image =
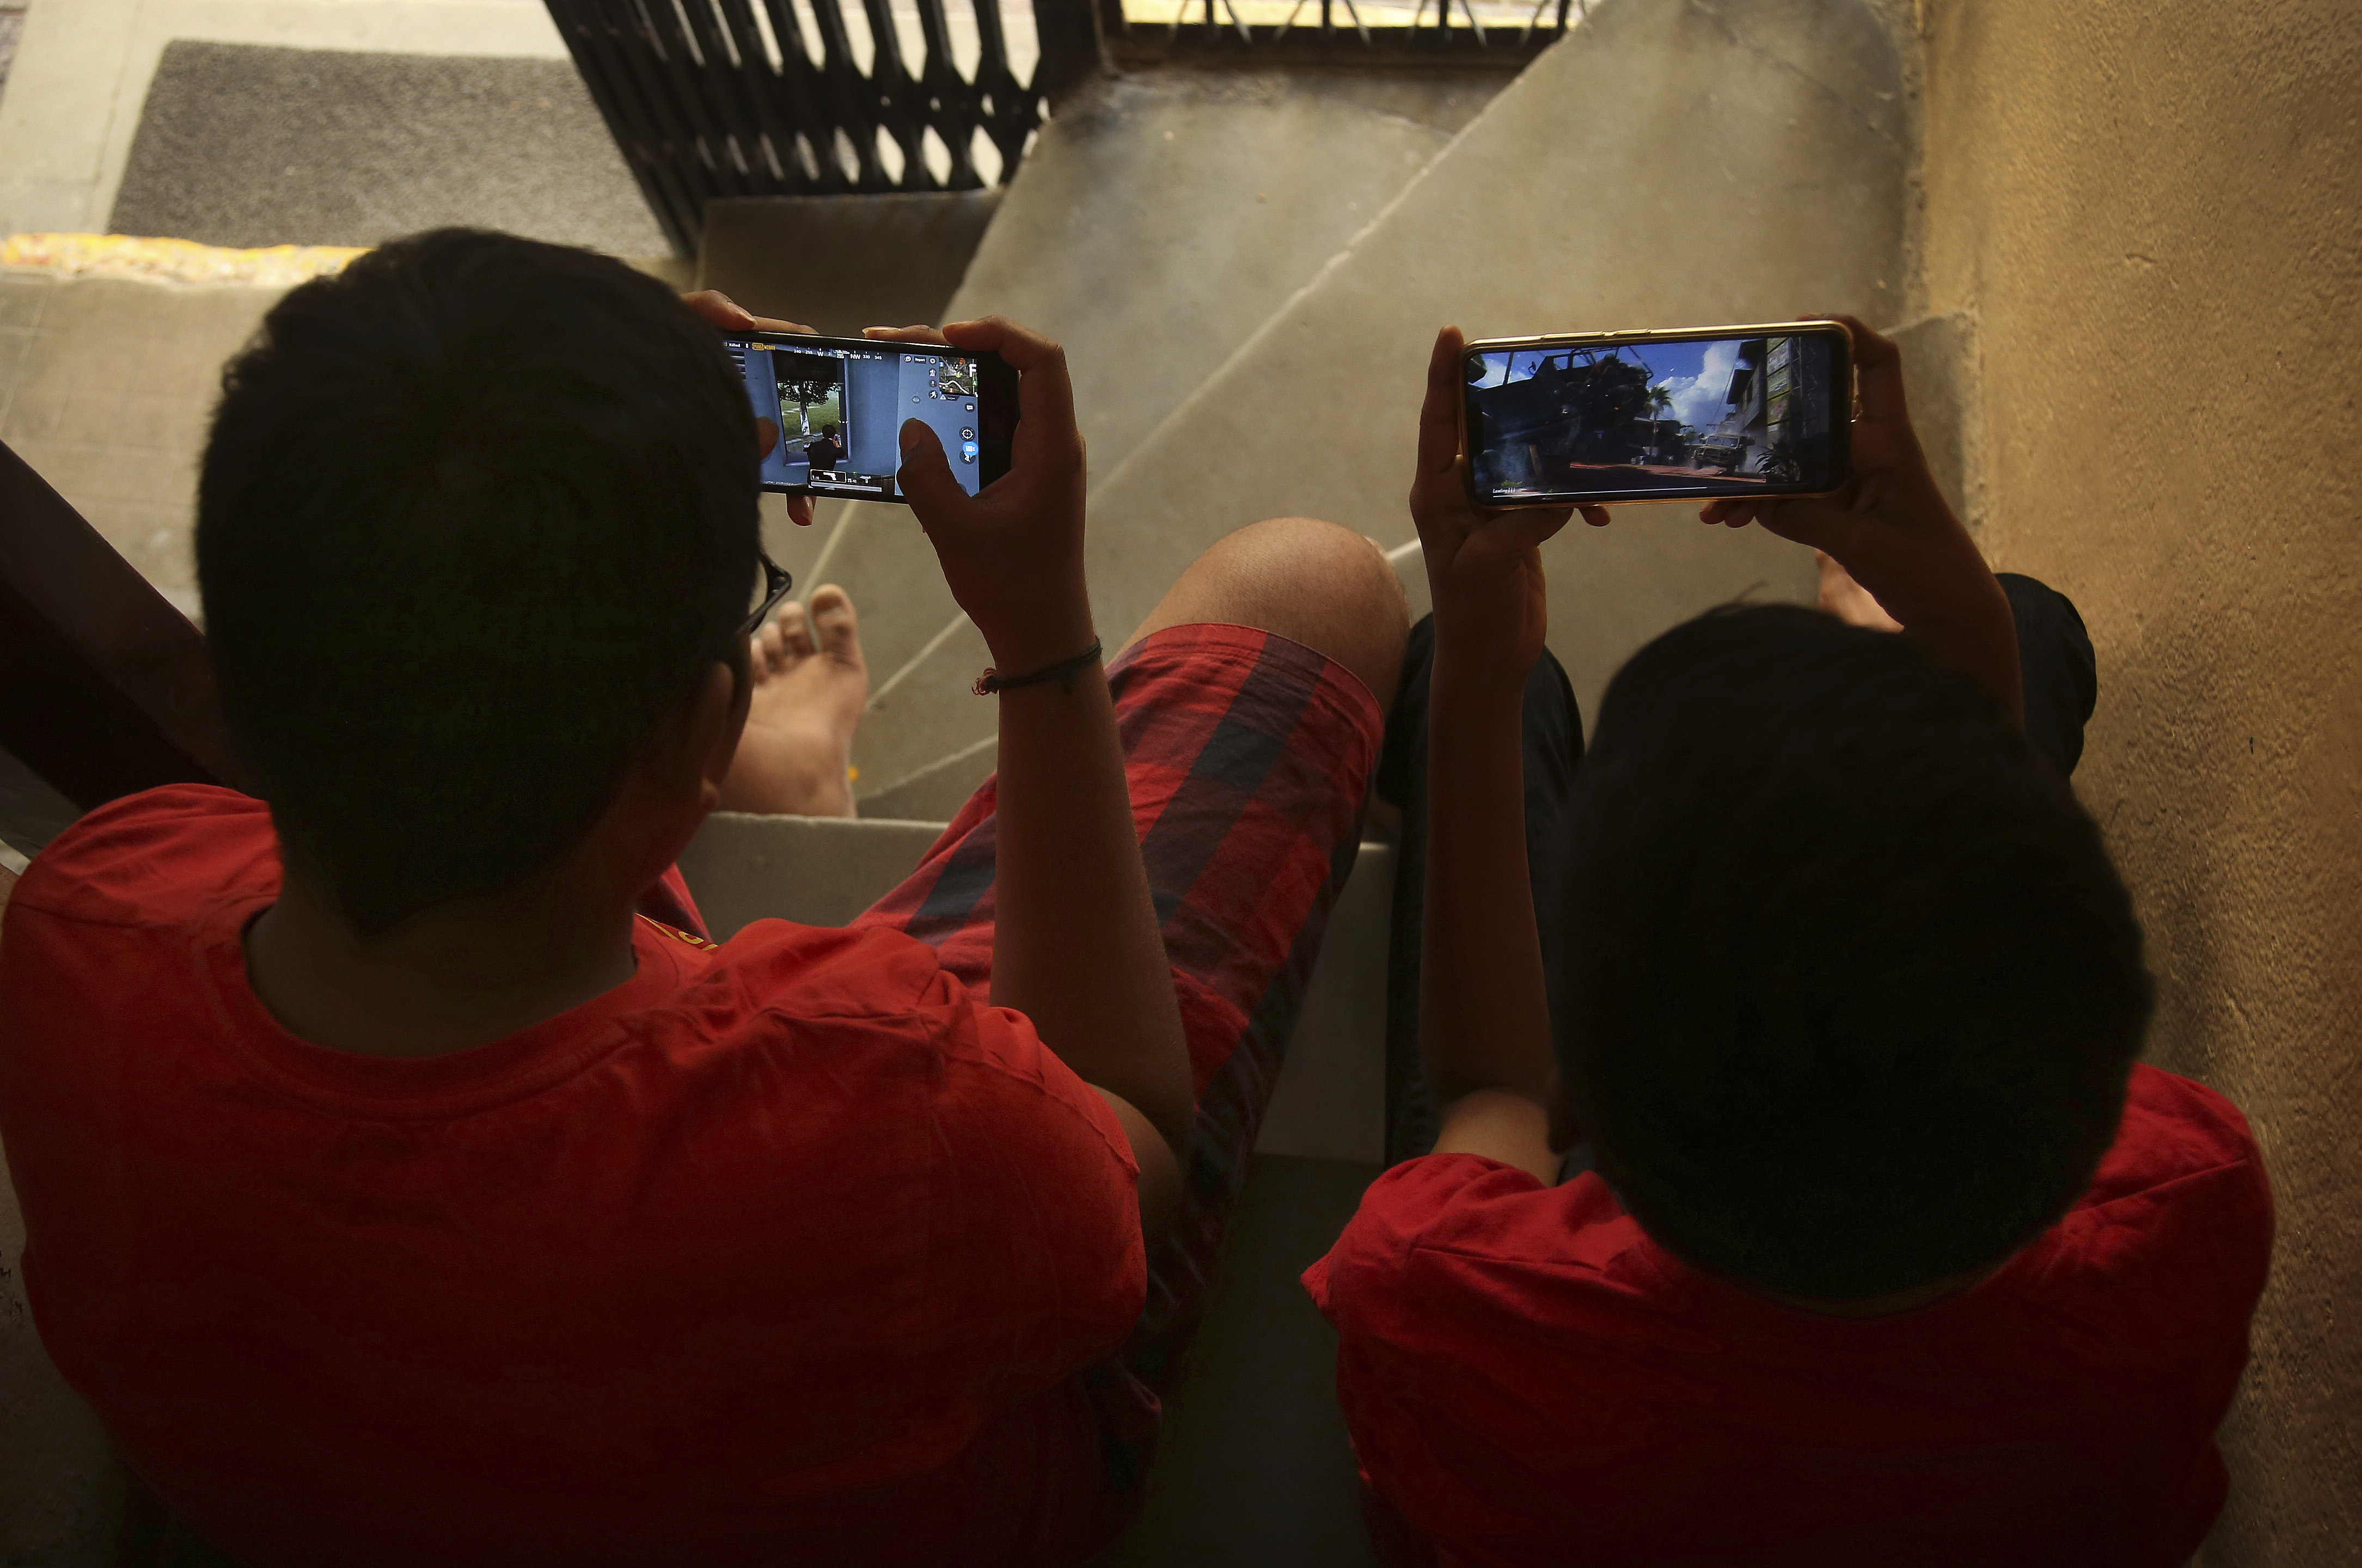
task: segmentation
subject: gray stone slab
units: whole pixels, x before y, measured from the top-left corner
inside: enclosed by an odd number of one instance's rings
[[[180,40],[167,45],[144,106],[110,222],[115,231],[241,247],[292,243],[369,246],[414,230],[456,224],[488,227],[632,256],[659,256],[670,251],[570,61],[305,50]]]
[[[974,791],[997,769],[997,740],[996,736],[977,741],[901,780],[864,793],[860,787],[868,780],[856,780],[857,809],[864,816],[946,822],[955,816]]]
[[[1062,342],[1067,350],[1080,422],[1097,473],[1109,473],[1170,411],[1366,226],[1500,85],[1497,82],[1386,80],[1348,73],[1168,70],[1105,79],[1076,95],[1042,132],[950,306],[958,316],[1005,314]]]
[[[1388,216],[1267,324],[1092,491],[1091,583],[1102,625],[1135,624],[1185,564],[1220,535],[1264,515],[1320,514],[1391,542],[1412,536],[1405,505],[1425,365],[1436,327],[1455,320],[1473,336],[1736,323],[1836,309],[1885,321],[1901,293],[1905,128],[1893,42],[1868,9],[1849,0],[1605,0],[1584,25],[1533,64],[1407,189]],[[1544,551],[1554,586],[1552,642],[1589,712],[1612,668],[1640,641],[1701,608],[1751,591],[1800,600],[1811,594],[1810,554],[1758,532],[1703,529],[1682,507],[1627,507],[1606,531],[1574,526]],[[952,685],[958,674],[950,662],[907,685]]]
[[[83,812],[8,751],[0,750],[0,844],[28,857],[62,832]]]
[[[718,812],[708,818],[678,862],[713,937],[724,941],[755,919],[778,918],[810,925],[840,926],[849,922],[907,876],[941,832],[940,824]]]
[[[793,598],[803,602],[823,580],[815,574],[844,503],[831,500],[818,502],[814,523],[800,528],[789,518],[786,496],[767,491],[760,500],[761,533],[765,548],[774,560],[790,572],[795,583]]]
[[[0,272],[0,333],[27,333],[38,328],[55,279],[44,272]],[[24,345],[19,340],[13,350],[0,347],[0,351],[8,354],[5,364],[11,374]]]
[[[868,789],[883,790],[901,784],[945,758],[997,734],[998,720],[994,701],[973,695],[973,680],[992,663],[989,650],[977,628],[963,617],[945,628],[946,635],[922,664],[900,680],[876,686],[854,744],[853,759]],[[964,668],[966,676],[955,679],[952,673]]]
[[[873,690],[892,678],[933,643],[961,613],[943,578],[933,549],[911,510],[900,503],[845,502],[818,570],[847,590],[861,613],[864,649],[872,671]],[[939,747],[922,756],[921,761],[932,760],[948,747]]]
[[[1231,1218],[1209,1313],[1178,1366],[1142,1516],[1098,1568],[1363,1568],[1376,1562],[1362,1517],[1358,1472],[1334,1395],[1336,1336],[1299,1286],[1300,1273],[1331,1246],[1380,1169],[1377,1164],[1257,1154]]]
[[[869,326],[939,325],[1001,200],[998,190],[954,193],[738,199],[709,203],[699,261],[701,286],[719,289],[758,315],[796,321],[829,336],[855,336]]]
[[[1396,850],[1392,844],[1363,841],[1353,869],[1331,910],[1295,1033],[1291,1040],[1256,1144],[1258,1154],[1283,1154],[1375,1164],[1384,1162],[1386,972]]]
[[[0,436],[166,596],[193,617],[197,608],[192,545],[196,475],[224,362],[248,340],[282,290],[236,286],[188,286],[106,279],[58,280],[12,274],[0,280],[0,322],[25,320],[22,329],[0,328]]]

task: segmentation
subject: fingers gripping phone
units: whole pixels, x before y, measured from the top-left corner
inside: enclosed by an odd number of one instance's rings
[[[1847,478],[1853,376],[1850,337],[1836,321],[1488,339],[1466,347],[1463,428],[1471,497],[1480,507],[1497,508],[1719,497],[1820,494],[1837,490]]]
[[[900,428],[907,419],[917,418],[934,429],[955,479],[973,495],[1007,472],[1017,414],[1017,373],[999,355],[931,345],[770,332],[725,333],[723,337],[766,440],[760,472],[762,489],[786,492],[900,502]]]

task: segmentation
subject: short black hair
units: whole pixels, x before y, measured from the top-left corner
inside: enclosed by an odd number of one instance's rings
[[[1619,1198],[1654,1239],[1705,1273],[1765,1290],[1839,1300],[1880,1296],[1998,1262],[2065,1211],[2112,1139],[2153,998],[2133,909],[2092,821],[1988,693],[1901,635],[1860,629],[1794,605],[1719,610],[1672,630],[1637,653],[1608,687],[1563,829],[1551,963],[1556,1049],[1569,1105]]]
[[[730,630],[747,610],[759,547],[753,411],[716,331],[658,282],[606,256],[491,233],[447,228],[395,241],[291,293],[268,314],[254,342],[227,366],[201,476],[196,550],[206,630],[239,765],[270,806],[284,852],[362,933],[375,936],[429,907],[511,886],[568,848],[618,791],[630,759],[712,660],[734,657]]]

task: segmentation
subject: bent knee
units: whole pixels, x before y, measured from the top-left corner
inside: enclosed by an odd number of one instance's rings
[[[1399,676],[1409,622],[1408,603],[1395,567],[1376,540],[1350,528],[1317,518],[1293,516],[1267,519],[1237,531],[1216,547],[1234,550],[1240,576],[1250,580],[1258,616],[1251,623],[1301,642],[1352,669],[1385,705],[1389,705]]]

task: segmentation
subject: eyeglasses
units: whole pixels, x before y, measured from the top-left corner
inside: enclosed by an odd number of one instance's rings
[[[736,629],[736,635],[751,635],[756,632],[792,589],[793,580],[788,571],[777,565],[758,544],[758,556],[765,577],[763,596],[758,605]]]

